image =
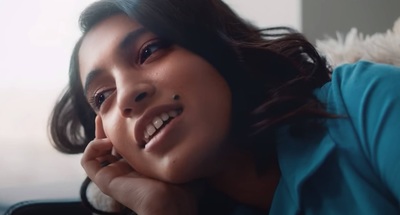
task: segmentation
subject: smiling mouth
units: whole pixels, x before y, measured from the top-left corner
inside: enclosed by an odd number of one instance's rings
[[[149,125],[147,125],[145,130],[144,133],[144,139],[145,143],[147,143],[155,136],[170,122],[176,117],[180,115],[181,114],[183,110],[181,109],[175,109],[177,110],[173,110],[166,112],[162,113],[154,118]]]

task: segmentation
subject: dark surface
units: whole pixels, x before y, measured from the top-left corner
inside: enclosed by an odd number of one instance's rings
[[[62,215],[89,215],[92,213],[84,207],[82,203],[78,200],[52,200],[50,201],[26,201],[15,204],[7,209],[3,215],[55,215],[53,214]]]

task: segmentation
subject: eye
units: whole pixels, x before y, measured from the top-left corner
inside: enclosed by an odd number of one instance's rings
[[[147,59],[151,57],[151,55],[158,51],[158,50],[168,48],[170,45],[171,44],[167,42],[162,40],[156,40],[158,41],[154,41],[149,44],[144,46],[144,48],[140,50],[138,61],[140,65],[141,64],[145,63]]]
[[[107,100],[114,91],[112,90],[114,89],[109,89],[107,90],[99,91],[94,94],[94,95],[89,101],[90,104],[95,111],[98,111],[101,107],[103,103]]]

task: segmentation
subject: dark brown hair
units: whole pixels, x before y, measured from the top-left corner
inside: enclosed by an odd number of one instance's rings
[[[87,143],[94,138],[94,120],[95,114],[84,97],[79,75],[79,66],[78,53],[82,39],[93,26],[105,19],[116,14],[125,14],[138,22],[160,37],[166,39],[195,53],[207,60],[218,70],[228,83],[233,95],[233,130],[247,141],[248,146],[257,148],[263,145],[274,145],[274,131],[276,127],[285,123],[297,128],[312,124],[305,123],[311,120],[331,116],[325,112],[323,105],[313,96],[313,90],[330,80],[330,72],[325,61],[308,41],[300,33],[288,28],[279,28],[259,29],[239,17],[222,0],[192,0],[188,1],[176,0],[102,0],[92,4],[82,14],[80,18],[80,25],[83,35],[74,48],[70,62],[69,79],[69,85],[56,105],[53,111],[50,123],[51,137],[56,148],[65,153],[79,153],[83,151]]]
[[[95,114],[85,99],[79,77],[79,66],[78,53],[82,39],[91,28],[103,20],[115,14],[125,14],[139,23],[160,37],[170,41],[187,49],[202,57],[212,64],[221,74],[229,84],[233,97],[233,133],[238,134],[248,148],[256,152],[262,151],[266,154],[274,145],[275,128],[283,124],[290,124],[293,132],[299,134],[308,129],[299,129],[312,126],[315,119],[330,117],[325,111],[323,106],[313,95],[313,90],[330,80],[330,72],[325,61],[303,35],[289,28],[279,28],[259,29],[239,17],[222,0],[192,0],[188,1],[174,0],[103,0],[94,3],[85,10],[80,17],[80,24],[83,34],[73,51],[70,63],[69,80],[69,85],[54,108],[50,124],[51,137],[56,148],[65,153],[79,153],[83,151],[87,143],[94,138],[94,120]]]
[[[78,54],[82,40],[94,25],[115,14],[125,14],[145,27],[160,37],[185,48],[202,57],[215,67],[226,80],[232,92],[233,98],[232,133],[236,135],[243,147],[253,152],[258,162],[259,169],[264,170],[268,165],[268,157],[274,154],[276,129],[282,125],[289,125],[293,135],[299,136],[308,130],[321,127],[321,119],[332,117],[314,96],[313,91],[330,80],[330,71],[324,58],[320,56],[311,43],[306,40],[303,35],[291,29],[282,27],[263,29],[259,29],[239,17],[221,0],[101,0],[89,6],[82,14],[80,18],[80,24],[83,34],[76,44],[71,57],[69,75],[69,84],[54,108],[49,125],[52,139],[56,148],[65,153],[79,153],[83,151],[90,140],[94,139],[94,122],[95,114],[85,99],[79,76],[79,63]]]

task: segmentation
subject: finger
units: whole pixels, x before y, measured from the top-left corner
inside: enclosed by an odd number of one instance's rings
[[[102,167],[102,161],[107,160],[107,157],[112,156],[111,154],[112,146],[111,142],[107,139],[101,139],[99,140],[94,140],[89,143],[85,150],[81,159],[81,164],[82,166],[85,170],[89,177],[94,176],[96,172],[100,170]]]
[[[107,166],[113,163],[118,161],[120,159],[118,158],[113,155],[110,154],[102,157],[100,157],[96,158],[96,159],[100,164],[103,167]]]
[[[107,155],[111,155],[111,153],[113,146],[110,140],[106,138],[104,139],[95,139],[90,142],[85,149],[83,154],[82,159],[87,160],[91,160],[97,158],[95,157],[99,157]]]
[[[103,167],[97,174],[96,177],[97,177],[97,181],[110,181],[115,178],[120,176],[130,174],[135,173],[134,169],[127,163],[123,160],[119,160],[117,161],[112,163],[108,165]],[[139,175],[140,174],[137,174],[137,178]]]
[[[114,178],[129,173],[134,170],[127,164],[127,163],[111,155],[110,155],[99,158],[95,160],[88,161],[85,165],[85,172],[86,170],[88,176],[96,183],[103,182],[104,185],[105,183],[104,182],[110,181]]]
[[[92,180],[92,181],[98,185],[98,186],[104,193],[109,194],[112,188],[113,184],[116,180],[128,177],[130,178],[135,177],[139,177],[139,174],[135,174],[135,171],[123,160],[119,160],[115,162],[103,167],[97,172],[91,176],[89,176]],[[117,185],[115,186],[119,186],[121,185]]]
[[[102,120],[100,116],[98,114],[95,119],[95,138],[97,139],[101,139],[106,138],[106,135],[104,131]]]
[[[115,148],[114,146],[112,149],[112,150],[111,154],[116,157],[120,159],[123,157],[119,154]]]

